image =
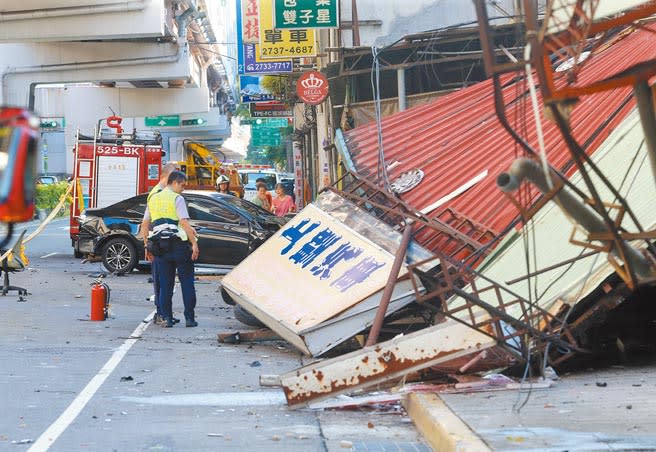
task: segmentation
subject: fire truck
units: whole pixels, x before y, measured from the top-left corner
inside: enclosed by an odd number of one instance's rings
[[[85,209],[106,207],[125,199],[151,190],[159,181],[163,152],[159,132],[136,133],[126,134],[121,126],[122,118],[114,115],[105,120],[108,128],[114,129],[113,133],[104,134],[97,131],[93,136],[85,136],[78,133],[74,150],[74,177],[73,198],[70,211],[70,236],[76,257],[82,257],[82,253],[78,248],[79,224],[76,219]]]

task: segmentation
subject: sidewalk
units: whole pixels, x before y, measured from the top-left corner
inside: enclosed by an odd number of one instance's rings
[[[588,370],[575,374],[565,375],[550,388],[534,390],[485,392],[462,394],[442,394],[438,396],[452,413],[456,416],[494,451],[585,451],[656,450],[656,383],[653,378],[656,369],[656,365],[640,367],[615,367],[603,370]],[[435,419],[432,429],[438,429],[444,421],[445,415]],[[438,409],[440,401],[431,405],[431,409]]]

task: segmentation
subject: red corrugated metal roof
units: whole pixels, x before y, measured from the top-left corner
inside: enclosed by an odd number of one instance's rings
[[[488,176],[468,191],[447,203],[430,215],[437,216],[446,208],[452,208],[492,230],[501,231],[517,217],[517,210],[495,185],[496,176],[507,169],[511,163],[522,151],[498,121],[494,110],[492,81],[488,80],[439,98],[431,103],[389,116],[382,121],[385,158],[387,164],[400,162],[389,171],[390,182],[405,171],[417,168],[424,171],[425,176],[421,184],[400,197],[417,210],[425,208],[484,171],[488,170]],[[636,105],[629,88],[620,88],[580,99],[571,116],[573,133],[580,143],[587,143],[587,152],[592,154]],[[650,30],[639,30],[589,60],[579,79],[580,83],[614,74],[636,62],[656,57],[656,41],[653,34],[656,27],[652,26]],[[377,129],[374,122],[346,132],[344,136],[357,172],[361,175],[375,176],[378,159]],[[516,82],[507,75],[503,95],[507,105],[515,103],[508,110],[509,119],[519,133],[537,150],[538,148],[532,110],[528,99],[516,100],[526,92],[525,81]],[[549,162],[556,168],[562,168],[570,162],[570,154],[556,126],[551,121],[543,121],[544,136]]]

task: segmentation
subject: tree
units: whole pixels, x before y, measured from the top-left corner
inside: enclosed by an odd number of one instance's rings
[[[287,151],[284,143],[278,146],[266,147],[266,153],[267,159],[273,163],[277,167],[286,167],[287,163]]]
[[[238,116],[242,118],[249,118],[251,117],[249,104],[239,104],[236,109],[235,114],[235,116]]]
[[[288,92],[290,92],[289,87],[289,77],[282,75],[268,75],[264,76],[261,83],[263,88],[272,94],[277,98],[281,99],[286,100]]]

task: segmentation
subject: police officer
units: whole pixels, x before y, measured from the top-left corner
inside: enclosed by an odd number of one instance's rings
[[[186,186],[187,179],[184,173],[174,170],[169,176],[166,188],[150,196],[147,209],[144,217],[153,224],[153,228],[149,239],[157,244],[159,252],[155,253],[154,261],[157,268],[159,285],[159,301],[165,328],[174,326],[172,311],[172,299],[176,269],[179,277],[184,306],[184,313],[187,327],[194,327],[198,325],[195,319],[196,294],[194,284],[194,262],[198,257],[199,251],[195,232],[189,223],[189,214],[183,197],[180,195]]]
[[[151,275],[153,283],[154,295],[154,303],[156,307],[156,313],[154,321],[157,325],[163,323],[164,319],[159,301],[159,277],[156,264],[155,266],[154,256],[152,256],[146,247],[145,252],[145,259],[151,262]],[[168,181],[168,177],[176,168],[175,164],[169,162],[162,166],[160,177],[158,184],[153,187],[148,196],[148,200],[156,193],[158,193],[167,187]],[[144,216],[140,229],[144,245],[146,246],[151,224]],[[179,323],[180,319],[173,317],[173,323]]]

